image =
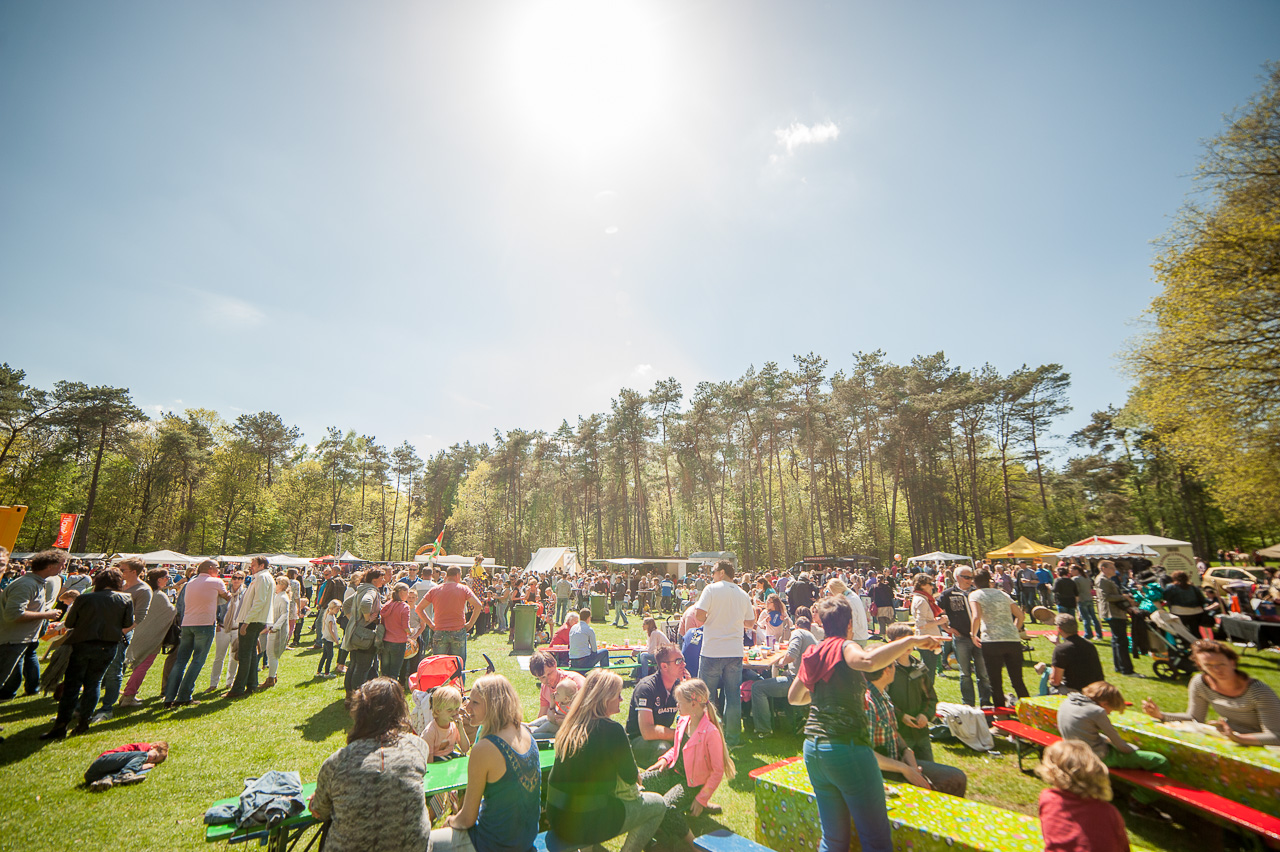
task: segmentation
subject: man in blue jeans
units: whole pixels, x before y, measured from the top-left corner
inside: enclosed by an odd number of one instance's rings
[[[1086,639],[1102,638],[1102,630],[1094,601],[1093,586],[1092,582],[1079,565],[1071,565],[1069,571],[1070,577],[1077,587],[1077,605],[1080,616],[1080,621]]]
[[[967,706],[975,706],[975,696],[974,681],[977,680],[979,706],[993,706],[991,687],[984,658],[980,650],[975,647],[972,639],[971,618],[968,606],[968,594],[974,590],[974,568],[963,564],[955,570],[955,584],[942,592],[937,601],[950,621],[948,625],[961,674],[960,681],[962,700]]]
[[[723,693],[722,703],[725,741],[731,748],[741,743],[741,686],[744,630],[755,626],[754,608],[748,595],[733,581],[735,570],[732,562],[722,559],[715,567],[712,583],[704,589],[696,605],[693,621],[704,630],[698,674],[707,685],[714,701],[719,688]]]
[[[1132,602],[1120,589],[1114,578],[1117,572],[1114,563],[1109,560],[1102,560],[1099,565],[1099,575],[1095,581],[1099,602],[1103,608],[1103,614],[1112,633],[1113,666],[1118,674],[1131,676],[1135,674],[1129,651],[1128,626],[1128,605]]]
[[[172,669],[164,688],[164,705],[168,707],[193,705],[192,695],[195,683],[203,667],[214,638],[219,600],[229,600],[229,594],[222,580],[217,577],[218,563],[208,558],[198,565],[197,575],[186,584],[183,591],[185,603],[179,641]]]

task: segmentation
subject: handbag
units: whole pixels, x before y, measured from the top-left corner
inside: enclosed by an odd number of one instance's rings
[[[176,649],[180,641],[181,635],[181,631],[175,614],[175,619],[170,625],[161,643],[161,649],[163,654],[169,654]]]

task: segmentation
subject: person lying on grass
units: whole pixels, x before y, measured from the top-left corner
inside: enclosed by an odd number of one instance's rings
[[[85,773],[85,782],[91,792],[101,792],[117,785],[128,785],[144,781],[148,772],[167,758],[170,746],[165,740],[152,743],[132,743],[101,753],[91,764]]]

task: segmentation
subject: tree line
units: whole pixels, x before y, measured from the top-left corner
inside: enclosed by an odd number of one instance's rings
[[[351,522],[350,547],[366,559],[406,559],[444,528],[450,550],[494,555],[505,564],[524,564],[539,545],[574,545],[586,558],[734,549],[748,568],[788,565],[808,554],[861,553],[883,558],[938,549],[977,555],[1021,535],[1060,545],[1097,532],[1148,532],[1190,539],[1204,552],[1249,536],[1228,523],[1200,480],[1127,410],[1095,412],[1088,426],[1063,443],[1053,425],[1069,409],[1070,377],[1059,364],[1024,366],[1004,375],[989,365],[969,371],[952,365],[941,351],[899,366],[876,352],[855,354],[847,368],[834,370],[817,355],[796,356],[788,369],[771,362],[729,381],[699,384],[689,396],[674,377],[659,381],[646,393],[624,387],[606,411],[564,422],[554,431],[515,429],[495,433],[490,443],[454,445],[423,460],[408,442],[390,448],[373,437],[333,427],[312,447],[277,412],[244,413],[231,422],[204,408],[147,418],[124,389],[61,381],[48,391],[27,385],[22,369],[0,365],[0,501],[31,506],[18,548],[36,549],[52,542],[59,512],[83,514],[73,550],[138,551],[164,547],[200,554],[282,551],[317,555],[331,551],[330,522]],[[1072,449],[1065,463],[1050,463],[1055,449]]]

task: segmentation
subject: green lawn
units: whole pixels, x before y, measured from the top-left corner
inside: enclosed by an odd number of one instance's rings
[[[140,694],[147,705],[92,728],[87,735],[45,744],[36,737],[48,727],[55,708],[50,698],[20,698],[0,706],[0,724],[7,739],[0,746],[0,782],[7,792],[6,807],[0,810],[0,849],[29,850],[130,848],[140,850],[196,850],[203,846],[202,814],[211,801],[239,793],[243,780],[270,769],[297,770],[310,782],[324,758],[342,745],[348,720],[342,705],[341,678],[314,680],[317,651],[288,652],[281,664],[280,686],[236,703],[215,698],[193,708],[171,713],[159,707],[160,663],[153,667]],[[962,746],[936,745],[936,759],[962,767],[969,775],[969,795],[976,800],[1032,814],[1041,782],[1018,771],[1011,747],[998,742],[1001,757],[976,754]],[[79,786],[84,769],[99,752],[126,742],[167,738],[172,746],[171,757],[142,784],[92,795]],[[762,742],[750,737],[734,753],[740,776],[720,789],[713,799],[725,807],[719,822],[736,832],[753,838],[755,813],[749,770],[800,753],[801,738],[781,734]],[[471,666],[487,652],[501,673],[512,679],[524,700],[527,719],[537,714],[537,688],[531,678],[520,670],[502,639],[491,634],[471,643]],[[1133,839],[1152,848],[1192,851],[1198,842],[1179,828],[1126,816]],[[1122,677],[1114,680],[1135,703],[1152,696],[1164,707],[1181,709],[1185,703],[1185,685]],[[1251,673],[1280,688],[1280,653],[1245,651],[1245,664]],[[941,700],[960,701],[958,679],[950,672],[937,680]],[[602,642],[640,639],[637,620],[629,631],[597,627]],[[1050,644],[1037,638],[1038,659],[1048,659]],[[1106,669],[1111,672],[1109,648],[1105,642],[1098,645]],[[1150,673],[1149,658],[1138,660],[1138,671]],[[1026,679],[1034,692],[1035,673],[1026,668]]]

